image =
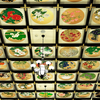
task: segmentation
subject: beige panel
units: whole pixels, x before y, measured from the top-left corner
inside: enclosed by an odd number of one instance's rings
[[[95,85],[93,82],[92,85],[93,85],[91,89],[84,89],[86,88],[82,89],[78,88],[78,85],[81,83],[78,83],[76,87],[76,90],[93,90],[93,89]],[[85,83],[86,83],[86,82],[85,81]]]
[[[91,94],[87,97],[83,97],[86,98],[90,98],[92,93],[90,91],[89,93]],[[77,97],[76,94],[77,93],[76,91],[74,98],[80,98],[82,97]]]
[[[30,29],[30,30],[31,43],[37,43],[42,44],[42,35],[45,35],[44,39],[44,43],[48,44],[47,43],[49,44],[52,43],[54,44],[56,41],[55,37],[56,39],[56,30],[54,29],[55,30],[49,29],[42,29],[44,30],[38,29],[32,29],[34,30]],[[44,33],[42,33],[43,30]]]
[[[13,86],[11,89],[4,89],[6,90],[15,90],[14,86],[13,83],[11,83]],[[0,90],[5,90],[3,89],[1,89],[0,87]],[[6,83],[6,82],[5,81],[5,83]]]
[[[9,5],[14,4],[23,4],[23,0],[17,0],[13,2],[5,2],[1,0],[0,0],[0,4],[9,4],[7,5],[11,4]]]
[[[43,97],[42,97],[38,94],[41,92],[37,92],[37,98],[45,98]],[[54,98],[54,94],[53,92],[48,92],[53,94],[51,97],[45,97],[48,98]]]
[[[33,81],[33,77],[32,73],[28,73],[31,75],[31,78],[27,80],[22,80],[18,79],[15,77],[16,73],[13,73],[14,80],[17,81]]]
[[[66,91],[66,89],[61,89],[58,87],[59,83],[57,83],[56,88],[58,90],[63,90],[64,91],[65,90]],[[68,89],[67,90],[74,90],[75,84],[71,83],[72,84],[72,88]],[[67,82],[66,81],[66,83],[67,83]]]
[[[5,53],[3,47],[0,47],[0,51],[1,49],[3,53],[2,54],[0,57],[1,58],[5,58]]]
[[[15,61],[10,61],[10,65],[12,70],[20,70],[22,69],[17,69],[14,67],[13,66],[13,62]],[[30,67],[28,69],[24,69],[23,71],[25,70],[29,71],[27,70],[32,70],[31,66]],[[26,61],[30,64],[31,65],[31,61],[30,63],[30,61]]]
[[[99,9],[100,8],[92,8],[90,17],[89,21],[89,25],[92,25],[99,26],[100,24],[96,23],[92,20],[92,16],[95,11]]]
[[[7,26],[17,26],[26,25],[25,14],[24,8],[13,8],[20,11],[23,15],[23,19],[20,23],[16,24],[11,24],[5,23],[0,17],[0,25]],[[5,9],[6,8],[0,8],[0,14],[1,12],[1,11]]]
[[[76,67],[72,69],[69,70],[77,70],[78,69],[79,61],[73,61],[76,63]],[[57,66],[57,70],[61,70],[66,71],[66,70],[59,67],[59,63],[63,61],[58,61]],[[68,70],[67,69],[67,71],[68,71]]]
[[[44,9],[50,9],[48,10],[52,11],[53,15],[54,13],[54,18],[50,23],[44,24],[39,24],[34,22],[31,18],[31,12],[34,10],[39,8],[40,7],[36,8],[28,8],[28,15],[29,21],[29,25],[37,26],[41,26],[39,25],[43,26],[48,25],[46,26],[51,25],[56,25],[56,8],[45,7]]]
[[[1,60],[0,61],[4,61],[2,62],[6,63],[4,64],[8,66],[4,69],[0,69],[1,70],[5,70],[3,71],[8,70],[9,70],[8,63],[5,61]],[[1,64],[0,66],[1,68]]]
[[[66,10],[70,8],[60,8],[59,23],[60,25],[73,26],[73,25],[76,26],[81,25],[85,25],[86,23],[87,16],[88,10],[88,8],[78,8],[84,12],[84,16],[85,16],[83,20],[80,22],[76,24],[68,24],[64,22],[61,18],[62,13]]]
[[[88,4],[90,0],[84,0],[77,2],[71,2],[67,0],[60,0],[61,5],[62,4],[66,4],[64,3],[69,4]]]
[[[57,2],[57,0],[49,0],[46,2],[37,2],[34,0],[27,0],[27,3],[30,4],[53,4]]]
[[[69,58],[79,58],[80,56],[81,51],[81,47],[76,47],[78,50],[78,54],[74,55],[76,56],[68,57]],[[58,58],[68,58],[63,56],[60,54],[60,52],[61,48],[62,48],[64,47],[58,47]]]
[[[96,76],[95,78],[91,80],[86,80],[89,81],[96,81],[98,73],[94,73]],[[80,75],[83,73],[79,73],[78,77],[78,81],[86,81],[81,79],[80,80]],[[88,73],[90,73],[89,71]],[[94,72],[90,72],[92,73]]]
[[[94,42],[90,40],[89,40],[88,36],[90,32],[94,31],[96,29],[88,29],[86,37],[85,43],[93,44],[97,44],[100,43],[100,42]]]
[[[89,69],[91,70],[87,69],[83,68],[82,65],[85,61],[82,61],[80,66],[80,70],[88,71],[92,71],[92,70],[95,71],[100,69],[100,61],[98,61],[99,63],[99,67],[95,68],[97,69],[91,69],[93,70]],[[94,61],[93,59],[92,61]]]
[[[100,58],[100,56],[94,57],[90,57],[85,54],[85,50],[89,47],[90,47],[89,45],[88,47],[84,47],[82,58]]]
[[[1,30],[2,32],[3,39],[6,44],[9,43],[14,44],[15,43],[19,44],[24,43],[22,44],[28,43],[28,39],[27,30],[25,29],[17,29],[24,32],[26,36],[25,40],[24,40],[20,42],[16,42],[10,41],[5,37],[5,33],[10,29],[3,29]],[[16,32],[16,29],[15,30]]]
[[[16,83],[16,88],[19,90],[26,90],[24,89],[20,89],[18,86],[19,83]],[[28,90],[34,90],[34,84],[32,82],[33,87],[30,89],[25,89]]]
[[[93,0],[93,4],[100,4],[100,0]]]
[[[5,97],[1,95],[2,92],[0,92],[0,94],[2,98],[17,98],[17,94],[14,92],[12,92],[16,94],[14,97]]]
[[[63,80],[58,77],[60,74],[61,73],[57,73],[57,81],[75,81],[76,79],[76,73],[72,73],[74,74],[74,78],[73,78],[69,80]]]
[[[10,54],[9,51],[9,49],[12,47],[7,47],[6,50],[9,57],[10,58],[30,58],[30,56],[29,47],[24,47],[28,50],[28,54],[26,56],[22,57],[16,57]]]
[[[12,81],[12,78],[10,73],[9,72],[10,78],[7,80],[2,80],[5,81]],[[0,81],[2,81],[1,79]],[[6,72],[5,71],[5,73],[6,73]]]
[[[79,40],[72,42],[66,42],[62,40],[60,36],[63,31],[68,30],[66,29],[59,29],[59,41],[57,42],[65,44],[71,44],[72,43],[73,44],[78,43],[82,43],[83,41],[84,33],[84,29],[77,29],[81,34],[81,36]]]
[[[69,92],[72,94],[68,97],[59,97],[58,94],[59,92],[56,93],[56,98],[72,98],[73,96],[73,92]]]
[[[32,52],[33,58],[42,58],[40,57],[39,56],[35,54],[35,49],[38,47],[32,47]],[[55,47],[49,47],[53,50],[53,54],[52,55],[48,57],[43,57],[46,58],[55,58]]]
[[[20,98],[28,98],[26,97],[22,97],[20,94],[22,92],[19,92],[18,95]],[[35,93],[33,91],[34,95],[32,97],[28,97],[29,98],[35,98]],[[24,90],[24,92],[25,92],[25,91]]]
[[[54,90],[54,83],[36,83],[36,90]],[[46,88],[44,87],[46,84]]]

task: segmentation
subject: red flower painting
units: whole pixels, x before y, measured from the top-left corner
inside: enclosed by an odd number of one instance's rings
[[[16,14],[12,16],[12,19],[16,20],[20,20],[21,18],[21,16]]]

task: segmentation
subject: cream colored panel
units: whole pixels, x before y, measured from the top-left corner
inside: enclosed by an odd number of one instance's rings
[[[52,93],[53,95],[49,97],[45,97],[48,98],[54,98],[54,93],[53,92],[49,92],[47,93]],[[38,94],[41,92],[37,92],[37,97],[40,98],[46,98],[41,96]]]
[[[96,81],[98,74],[99,73],[94,73],[96,76],[94,79],[90,80],[85,80],[87,81]],[[80,77],[80,75],[83,73],[79,73],[78,77],[78,81],[84,81],[86,81],[84,80],[82,80]],[[88,73],[90,73],[89,71]],[[90,72],[92,73],[94,72]]]
[[[12,92],[16,94],[15,95],[14,97],[6,97],[1,94],[4,92],[2,92],[0,93],[2,98],[17,98],[17,94],[14,92]],[[8,90],[8,92],[9,92],[9,91]]]
[[[64,22],[61,18],[62,13],[66,10],[70,8],[60,8],[59,23],[61,25],[63,25],[66,26],[64,25],[69,26],[74,26],[72,25],[76,26],[81,25],[85,25],[86,23],[87,16],[88,10],[88,8],[78,8],[84,12],[84,16],[85,16],[83,20],[80,22],[76,24],[68,24]]]
[[[69,92],[72,94],[70,96],[66,97],[59,97],[58,94],[59,92],[56,93],[56,98],[62,98],[60,99],[65,98],[72,98],[73,96],[73,92]]]
[[[28,50],[28,54],[26,56],[20,57],[16,57],[10,54],[9,51],[9,49],[12,47],[6,47],[7,55],[8,53],[9,58],[30,58],[30,54],[29,47],[24,47]]]
[[[20,11],[23,15],[23,19],[20,23],[16,24],[9,24],[5,22],[0,18],[0,25],[7,26],[19,26],[26,25],[25,14],[24,8],[13,8]],[[1,12],[1,11],[5,9],[6,8],[0,8],[0,14]]]
[[[31,78],[27,80],[21,80],[16,78],[16,73],[13,73],[14,79],[16,81],[33,81],[33,77],[32,73],[28,73],[31,75]]]
[[[100,58],[100,56],[92,57],[90,57],[85,54],[85,50],[89,47],[91,46],[87,46],[85,47],[84,48],[82,58]],[[99,54],[98,53],[98,55],[99,55]]]
[[[95,11],[99,9],[100,8],[92,8],[90,17],[89,24],[90,25],[99,26],[100,24],[95,23],[92,19],[92,16]]]
[[[27,3],[30,4],[53,4],[57,2],[57,0],[46,0],[46,3],[45,0],[43,1],[45,2],[37,2],[34,0],[27,0]]]
[[[21,92],[18,93],[18,94],[20,98],[28,98],[26,97],[24,97],[20,95]],[[33,91],[34,95],[32,97],[27,97],[29,98],[35,98],[35,93]],[[25,91],[24,90],[24,92],[25,92]]]
[[[1,30],[2,32],[3,39],[6,44],[8,43],[12,44],[16,43],[19,44],[24,43],[22,44],[28,43],[28,39],[27,30],[25,29],[17,29],[25,33],[26,37],[25,40],[24,40],[20,42],[14,42],[9,40],[5,37],[5,33],[10,29],[3,29]],[[15,30],[16,32],[16,29]]]
[[[57,70],[61,70],[66,71],[66,70],[69,71],[67,69],[63,69],[59,67],[59,63],[63,61],[58,61],[57,66]],[[76,67],[72,69],[68,69],[70,70],[77,70],[78,69],[79,61],[73,61],[76,63]]]
[[[74,76],[75,77],[69,80],[63,80],[59,78],[60,73],[57,73],[57,81],[75,81],[76,79],[76,73],[73,73]]]
[[[45,35],[44,39],[44,43],[48,44],[46,43],[50,44],[53,43],[53,44],[57,41],[55,40],[56,36],[56,30],[55,29],[51,30],[53,29],[42,29],[44,30],[40,29],[32,29],[34,30],[30,29],[30,32],[31,36],[30,34],[31,39],[31,43],[35,43],[36,44],[37,43],[42,44],[42,38],[43,40],[42,35]]]
[[[86,62],[86,61],[82,61],[80,66],[80,70],[89,71],[95,71],[100,69],[100,61],[98,61],[99,63],[99,67],[98,67],[94,69],[89,69],[91,70],[83,68],[82,65],[84,62]],[[92,61],[94,61],[93,59]]]
[[[87,4],[91,1],[89,0],[82,0],[78,2],[71,2],[71,0],[60,0],[61,4],[66,4],[64,3],[69,4]],[[78,1],[79,0],[77,0],[77,1]]]
[[[0,58],[5,58],[5,53],[3,47],[0,47],[1,55],[0,53]]]
[[[36,83],[36,90],[54,90],[54,83]],[[45,87],[46,85],[46,89]]]
[[[33,58],[42,58],[40,57],[39,56],[35,54],[35,49],[38,47],[32,47],[32,52]],[[53,50],[53,54],[52,55],[48,57],[43,57],[46,58],[55,58],[55,47],[48,47],[51,48]]]
[[[69,44],[82,43],[83,41],[84,33],[84,29],[77,29],[81,34],[81,36],[79,40],[72,42],[66,42],[62,40],[60,36],[63,31],[68,30],[66,29],[59,29],[59,42],[58,40],[59,43],[68,44]]]
[[[19,90],[26,90],[24,89],[20,89],[18,86],[19,83],[16,83],[16,88]],[[33,87],[30,89],[25,89],[28,90],[34,90],[34,86],[33,82],[32,85]]]
[[[91,94],[87,97],[83,97],[86,98],[90,98],[92,93],[93,92],[88,92]],[[74,98],[83,98],[81,97],[77,97],[76,94],[77,93],[76,91]]]
[[[29,21],[29,25],[37,26],[41,26],[39,25],[43,26],[47,25],[45,26],[51,25],[49,26],[54,25],[56,25],[56,8],[45,7],[45,8],[42,9],[49,9],[54,15],[54,17],[52,21],[46,24],[39,24],[34,22],[31,18],[31,14],[33,10],[37,9],[39,8],[28,8],[28,15]]]
[[[0,4],[9,4],[7,5],[11,4],[9,5],[14,4],[23,4],[23,0],[16,0],[13,2],[5,2],[1,0],[0,0]]]
[[[62,47],[58,47],[58,58],[79,58],[80,56],[81,51],[81,47],[75,47],[78,49],[78,53],[74,56],[70,57],[65,57],[60,54],[60,52],[61,48],[64,48]]]

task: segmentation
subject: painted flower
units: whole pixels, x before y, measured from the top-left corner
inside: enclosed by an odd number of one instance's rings
[[[6,14],[10,17],[14,16],[13,15],[14,12],[15,14],[15,11],[10,11]]]
[[[42,15],[41,12],[36,12],[35,15],[36,17],[40,17]]]
[[[76,11],[77,13],[81,11]]]
[[[5,18],[7,17],[3,15],[2,17]]]
[[[69,24],[72,22],[67,22]]]
[[[25,77],[22,77],[23,80]]]
[[[71,22],[74,22],[74,20],[71,20]]]
[[[75,13],[73,12],[70,14],[73,15]]]
[[[45,17],[47,18],[51,16],[50,15],[45,13],[44,16]]]
[[[57,94],[60,96],[66,96],[64,95],[66,94],[62,93]]]
[[[64,38],[67,40],[68,38],[69,37]]]
[[[83,63],[84,66],[89,64],[85,62],[86,63]]]
[[[97,16],[95,16],[95,19],[99,19],[99,17]]]
[[[70,13],[70,11],[67,12]]]
[[[65,34],[62,34],[60,35],[65,36]]]
[[[90,65],[86,67],[91,68],[92,68],[92,65]]]
[[[3,16],[4,20],[8,20],[10,17],[9,16],[7,17],[3,15],[2,18]]]
[[[99,10],[98,15],[100,15],[100,11]]]
[[[97,51],[97,49],[94,50]]]
[[[16,14],[12,16],[12,19],[17,20],[21,20],[21,16]]]
[[[75,17],[75,15],[70,15],[70,17]]]
[[[73,39],[70,41],[74,41],[74,37]]]
[[[77,19],[76,17],[75,21],[79,20]]]
[[[61,17],[62,18],[64,18],[63,14]]]
[[[19,53],[20,49],[14,49],[16,50],[14,51]]]
[[[44,19],[40,17],[39,19],[38,17],[38,21],[41,21],[39,22],[44,21]]]
[[[69,33],[72,34],[74,33]]]

